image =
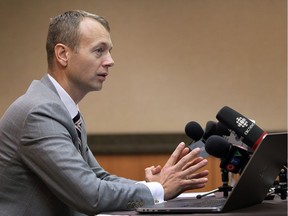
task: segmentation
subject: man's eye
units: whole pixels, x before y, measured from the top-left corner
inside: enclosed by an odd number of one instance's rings
[[[96,53],[101,54],[103,52],[103,48],[98,48],[97,50],[96,48]]]

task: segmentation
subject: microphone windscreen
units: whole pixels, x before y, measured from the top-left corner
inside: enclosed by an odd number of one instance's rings
[[[187,123],[185,127],[185,131],[186,135],[192,139],[192,140],[196,141],[201,139],[204,133],[204,132],[202,128],[199,124],[200,123],[194,122],[196,121],[192,121],[188,123]]]
[[[222,124],[223,123],[212,121],[208,121],[206,124],[205,131],[203,137],[204,140],[208,139],[210,136],[214,135],[225,136],[223,135],[228,136],[231,134],[230,133],[229,129]]]
[[[229,130],[225,125],[220,122],[218,122],[216,126],[218,134],[218,135],[222,135],[223,137],[223,135],[228,136],[230,135],[230,131]]]
[[[208,121],[206,124],[205,131],[203,137],[204,140],[206,140],[212,135],[218,134],[217,133],[217,123],[213,121]]]
[[[212,135],[206,140],[205,147],[206,152],[211,155],[218,158],[224,158],[227,156],[232,145],[226,140],[223,137],[215,135]]]
[[[238,136],[243,137],[243,142],[254,150],[256,149],[259,144],[263,139],[266,135],[267,133],[260,128],[253,122],[249,119],[231,108],[227,106],[225,106],[217,113],[216,118],[228,128],[234,131]]]

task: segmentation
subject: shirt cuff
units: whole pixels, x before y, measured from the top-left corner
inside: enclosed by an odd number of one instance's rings
[[[136,182],[138,183],[145,184],[149,189],[154,199],[154,203],[156,204],[164,202],[164,190],[161,184],[157,182],[153,182],[139,181],[141,182]]]

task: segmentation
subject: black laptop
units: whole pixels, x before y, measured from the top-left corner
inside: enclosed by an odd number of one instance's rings
[[[247,207],[250,206],[261,203],[265,198],[270,189],[273,185],[283,166],[287,164],[287,132],[281,133],[269,133],[255,151],[243,171],[238,181],[230,193],[227,198],[221,197],[214,197],[208,196],[200,199],[190,198],[179,198],[167,201],[162,203],[149,206],[140,207],[136,211],[140,213],[197,213],[222,212],[226,212]]]

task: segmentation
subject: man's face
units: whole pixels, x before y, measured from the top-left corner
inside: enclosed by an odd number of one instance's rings
[[[104,82],[108,74],[109,67],[113,66],[114,62],[111,56],[112,43],[109,32],[98,22],[90,18],[85,18],[80,24],[79,30],[80,32],[80,41],[79,46],[76,51],[69,52],[69,59],[67,67],[66,74],[69,84],[71,91],[77,92],[84,95],[91,91],[98,91],[102,89],[103,82]]]

